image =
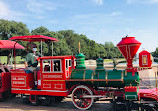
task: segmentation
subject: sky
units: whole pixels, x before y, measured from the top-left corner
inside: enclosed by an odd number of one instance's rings
[[[107,41],[112,41],[116,46],[121,40],[121,38],[127,36],[136,38],[136,40],[140,41],[142,44],[139,50],[139,52],[144,49],[150,52],[155,51],[156,47],[158,47],[158,0],[0,0],[0,19],[13,20],[18,22],[22,22],[27,25],[27,26],[30,31],[39,27],[43,26],[47,28],[51,31],[68,30],[73,30],[77,33],[86,35],[88,38],[97,42],[103,44]]]

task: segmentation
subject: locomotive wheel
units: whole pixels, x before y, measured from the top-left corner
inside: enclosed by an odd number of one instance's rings
[[[89,108],[90,108],[93,103],[94,99],[92,98],[84,98],[81,96],[86,95],[93,95],[93,93],[87,86],[81,85],[79,86],[77,86],[72,92],[72,101],[75,107],[79,108],[77,109],[85,110]]]

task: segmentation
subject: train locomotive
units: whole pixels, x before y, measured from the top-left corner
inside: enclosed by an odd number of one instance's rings
[[[129,106],[128,107],[127,110],[131,110],[134,108],[137,110],[142,107],[142,103],[138,104],[134,107],[133,106],[137,102],[139,103],[142,98],[146,100],[147,99],[152,99],[156,108],[158,99],[157,88],[149,89],[140,89],[140,80],[139,71],[146,70],[152,70],[152,64],[151,57],[150,53],[146,51],[142,51],[139,55],[139,67],[133,67],[133,59],[141,44],[140,42],[135,39],[135,37],[125,37],[116,45],[122,53],[125,58],[127,62],[127,68],[124,70],[118,70],[115,68],[112,70],[105,70],[103,59],[99,58],[96,61],[97,65],[94,71],[85,67],[85,55],[79,52],[76,56],[69,55],[63,56],[47,56],[39,57],[38,60],[40,63],[40,69],[37,73],[37,84],[35,84],[32,72],[30,72],[22,68],[18,69],[12,69],[11,72],[1,73],[1,84],[2,84],[0,92],[1,96],[7,92],[10,92],[10,94],[16,94],[21,95],[22,101],[33,103],[31,104],[36,104],[40,102],[44,103],[48,103],[60,101],[65,97],[71,95],[72,101],[75,107],[79,109],[84,110],[89,109],[95,101],[102,99],[100,98],[105,98],[110,101],[116,104],[116,101],[122,102]],[[36,41],[40,42],[45,41],[58,41],[54,38],[40,35],[34,35],[32,36],[28,36],[12,37],[11,40],[22,41],[29,41],[30,43]],[[146,107],[151,110],[155,110],[150,107]],[[5,87],[7,90],[2,91]],[[6,75],[10,75],[6,77]],[[2,85],[7,84],[9,85]]]
[[[80,53],[79,54],[75,56],[77,61],[77,64],[75,68],[72,72],[71,74],[71,78],[68,80],[71,85],[71,87],[75,86],[77,84],[81,84],[81,87],[80,85],[75,88],[72,93],[72,99],[75,106],[80,109],[86,109],[90,107],[90,106],[94,100],[94,98],[106,97],[113,96],[115,100],[115,96],[122,98],[125,100],[139,100],[140,96],[139,95],[139,75],[137,69],[132,67],[132,60],[138,49],[141,44],[141,43],[137,41],[134,37],[124,37],[121,42],[117,45],[121,52],[122,52],[124,56],[127,60],[127,66],[126,70],[119,70],[115,69],[111,70],[105,70],[103,62],[104,61],[100,58],[96,60],[97,64],[97,66],[95,70],[86,69],[85,65],[84,64],[84,55]],[[91,97],[87,103],[88,103],[86,108],[84,108],[86,107],[80,103],[86,101],[81,98],[85,98],[83,97]],[[81,97],[80,101],[78,103],[78,96],[80,95]],[[84,89],[88,94],[88,95],[84,94]],[[83,91],[83,95],[77,93],[80,91],[80,93]],[[128,52],[126,51],[129,50]]]

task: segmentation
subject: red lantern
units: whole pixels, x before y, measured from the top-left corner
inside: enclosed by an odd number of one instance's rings
[[[151,54],[147,51],[144,50],[140,52],[139,55],[139,66],[142,67],[151,67],[152,63]]]

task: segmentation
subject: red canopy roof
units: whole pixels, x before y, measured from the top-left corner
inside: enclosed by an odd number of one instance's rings
[[[53,41],[59,41],[55,38],[49,37],[48,36],[38,35],[32,35],[28,36],[19,36],[11,37],[10,40],[15,40],[28,41],[42,41],[40,40],[44,41],[48,40]]]
[[[16,41],[4,40],[0,40],[0,48],[3,49],[14,49],[14,45],[15,45],[15,49],[25,49],[23,46],[15,42]],[[16,45],[14,44],[16,43]]]

